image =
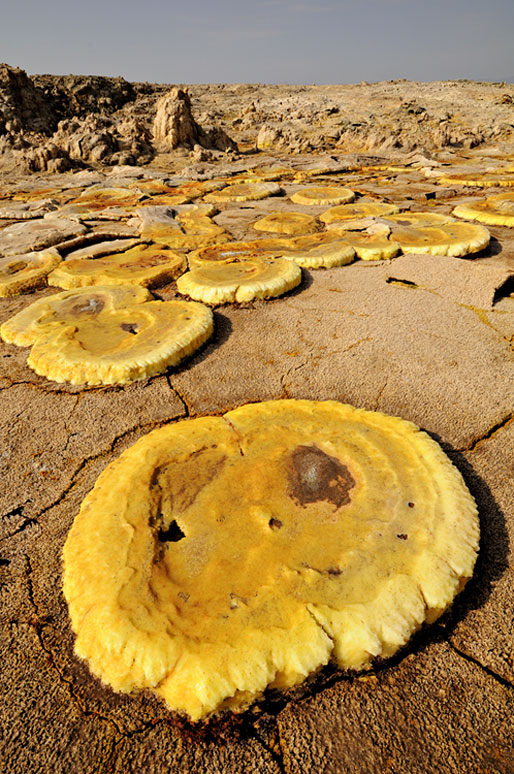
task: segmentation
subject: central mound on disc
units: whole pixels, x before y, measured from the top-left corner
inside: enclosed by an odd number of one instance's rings
[[[475,505],[458,472],[434,441],[409,422],[337,403],[285,400],[244,406],[221,417],[205,417],[169,425],[148,434],[107,467],[83,503],[64,547],[64,590],[76,639],[76,654],[88,660],[92,672],[119,692],[151,688],[172,708],[196,719],[223,708],[243,708],[268,686],[283,688],[296,684],[331,659],[345,669],[363,670],[379,657],[391,657],[425,621],[434,621],[448,606],[473,572],[478,543],[478,521]]]

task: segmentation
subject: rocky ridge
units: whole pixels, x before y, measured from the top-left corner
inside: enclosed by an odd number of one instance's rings
[[[0,168],[24,172],[62,172],[72,168],[90,168],[119,165],[145,165],[161,154],[190,155],[195,162],[211,161],[218,153],[272,151],[293,154],[319,152],[427,152],[448,148],[470,149],[481,146],[502,146],[514,138],[513,88],[505,84],[478,83],[467,81],[412,83],[407,81],[331,86],[280,86],[257,84],[214,84],[185,87],[162,84],[130,83],[119,77],[28,75],[22,70],[0,64]]]

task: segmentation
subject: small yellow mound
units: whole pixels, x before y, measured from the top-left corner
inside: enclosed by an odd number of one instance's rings
[[[370,201],[362,201],[351,204],[343,205],[332,208],[319,216],[320,220],[327,224],[335,223],[341,221],[366,218],[371,217],[383,217],[400,212],[399,208],[395,205],[380,202]]]
[[[402,212],[401,214],[386,216],[385,220],[389,223],[399,226],[436,226],[450,222],[453,220],[450,216],[431,212]]]
[[[211,311],[203,305],[181,301],[152,301],[102,312],[93,319],[88,319],[58,328],[44,336],[37,338],[27,362],[38,374],[58,382],[69,382],[73,384],[122,384],[163,372],[170,366],[174,366],[204,343],[211,336],[213,329],[213,320]]]
[[[121,286],[98,287],[94,289],[87,287],[66,291],[36,301],[0,325],[0,336],[6,342],[21,346],[30,346],[35,342],[36,338],[64,325],[95,318],[101,313],[151,300],[152,296],[146,289],[136,286]]]
[[[261,231],[266,231],[285,234],[300,235],[309,234],[317,231],[320,227],[316,218],[310,215],[304,213],[284,212],[276,212],[268,215],[260,219],[253,224],[254,229]]]
[[[344,242],[351,246],[354,250],[358,258],[362,260],[379,260],[390,259],[396,256],[400,251],[400,243],[389,238],[387,234],[380,234],[361,232],[345,232],[344,237]]]
[[[62,260],[56,249],[52,248],[39,252],[33,252],[5,257],[0,257],[0,297],[14,296],[46,285],[48,276]]]
[[[281,259],[268,260],[261,258],[251,258],[238,262],[215,264],[203,263],[199,265],[194,265],[192,269],[177,280],[177,288],[179,292],[194,299],[209,304],[218,304],[230,302],[245,302],[260,298],[268,298],[281,295],[295,287],[301,282],[301,269],[292,261]]]
[[[398,228],[393,230],[393,237],[401,246],[403,252],[432,254],[433,255],[445,255],[457,257],[477,252],[488,246],[490,239],[490,234],[485,227],[474,224],[452,221],[439,227],[433,226],[414,228]]]
[[[491,187],[493,186],[508,187],[514,186],[514,174],[509,174],[505,172],[498,172],[496,173],[490,172],[488,173],[465,173],[444,175],[437,178],[438,183],[446,185],[460,185],[472,187]]]
[[[329,268],[349,264],[355,259],[355,251],[348,241],[337,234],[327,233],[320,233],[287,240],[283,240],[284,244],[281,249],[279,255],[284,258],[295,261],[299,265],[306,268]]]
[[[268,259],[280,257],[291,240],[284,239],[266,239],[237,242],[226,242],[192,251],[188,256],[189,267],[202,264],[228,264],[255,258],[263,258]]]
[[[437,620],[472,575],[478,549],[479,527],[476,506],[460,475],[436,443],[408,421],[332,402],[282,400],[243,406],[221,417],[205,417],[171,424],[147,434],[104,470],[77,515],[64,546],[64,591],[76,640],[74,649],[96,675],[118,692],[151,689],[171,708],[195,720],[225,708],[242,710],[269,686],[283,689],[299,683],[331,659],[344,670],[367,670],[375,660],[392,657],[425,622]]]
[[[275,195],[281,192],[280,186],[273,182],[249,182],[247,183],[239,183],[233,184],[221,190],[207,194],[203,199],[207,202],[223,203],[226,202],[242,202],[254,200],[261,200],[270,196]]]
[[[254,183],[275,181],[279,180],[283,177],[293,175],[294,171],[291,167],[260,167],[248,171],[237,174],[230,178],[226,179],[226,182],[230,184],[235,183]]]
[[[469,220],[473,220],[490,225],[514,227],[514,193],[508,193],[486,198],[485,200],[477,200],[471,203],[457,205],[453,211],[455,216]]]
[[[158,287],[174,280],[188,267],[185,257],[174,252],[165,246],[157,245],[140,245],[122,253],[95,259],[74,259],[64,262],[52,272],[48,279],[50,285],[61,287],[65,289],[94,285],[127,283],[140,285],[144,287]]]
[[[355,197],[354,192],[349,189],[331,186],[322,186],[306,188],[297,192],[290,197],[292,202],[299,204],[312,205],[336,205],[351,202]]]

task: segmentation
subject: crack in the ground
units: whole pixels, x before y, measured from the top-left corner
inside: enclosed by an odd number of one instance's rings
[[[176,386],[171,382],[170,376],[166,373],[166,378],[169,388],[174,392],[181,403],[184,409],[186,419],[193,416],[195,412],[190,407],[184,394],[180,392]]]
[[[506,416],[490,428],[482,435],[475,439],[467,446],[456,450],[459,452],[473,452],[484,442],[493,438],[496,434],[510,425],[514,419],[514,413],[511,412]]]
[[[386,375],[384,384],[383,385],[380,389],[375,402],[374,410],[377,411],[379,407],[382,397],[388,385],[389,379],[390,378]]]
[[[0,538],[0,544],[12,538],[18,534],[22,532],[29,527],[34,526],[38,524],[38,520],[35,518],[27,518],[12,532]],[[20,507],[19,511],[22,512],[22,510]]]
[[[508,690],[514,691],[514,685],[508,680],[504,678],[492,669],[489,667],[483,664],[476,658],[470,655],[462,650],[452,642],[451,638],[448,638],[447,642],[454,652],[460,657],[466,661],[476,666],[491,678]]]
[[[95,717],[102,721],[111,725],[119,736],[123,734],[114,720],[95,711],[89,710],[84,706],[80,698],[75,692],[73,688],[72,680],[66,678],[57,665],[54,654],[51,648],[47,646],[42,635],[43,630],[49,626],[45,616],[41,614],[35,597],[33,581],[33,568],[29,554],[24,554],[27,567],[28,595],[29,601],[34,611],[34,617],[30,623],[41,648],[47,656],[49,663],[58,676],[60,682],[65,686],[70,698],[84,716],[91,717]]]

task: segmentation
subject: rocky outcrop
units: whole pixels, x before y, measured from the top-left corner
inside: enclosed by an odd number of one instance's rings
[[[0,64],[0,135],[18,133],[22,131],[29,131],[48,134],[52,132],[56,124],[55,115],[40,89],[36,87],[25,71],[18,68],[13,68],[6,64]]]
[[[179,147],[193,149],[196,144],[204,148],[222,151],[231,150],[238,150],[235,142],[219,127],[202,128],[195,120],[192,114],[191,99],[187,91],[178,88],[174,88],[158,100],[156,113],[153,125],[153,135],[155,148],[162,152],[168,152]]]

